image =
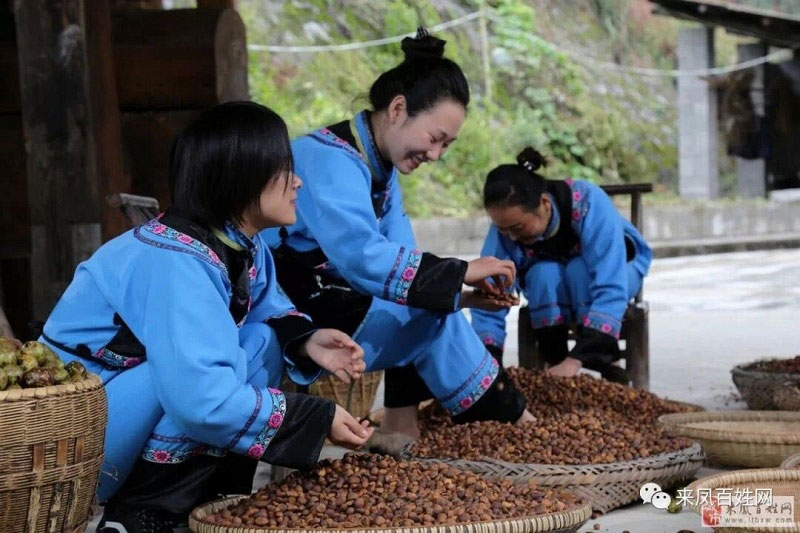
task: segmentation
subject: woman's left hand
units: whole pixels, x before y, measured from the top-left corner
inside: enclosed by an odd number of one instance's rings
[[[345,333],[334,329],[319,329],[312,334],[305,343],[305,350],[308,356],[318,365],[340,379],[343,383],[349,383],[353,380],[360,378],[366,367],[363,357],[364,353],[363,349]]]
[[[547,369],[547,373],[550,375],[565,377],[571,377],[576,375],[582,367],[581,361],[571,357],[567,357],[562,362]]]

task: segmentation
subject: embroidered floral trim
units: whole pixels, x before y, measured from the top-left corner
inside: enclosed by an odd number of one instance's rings
[[[137,228],[134,232],[134,236],[143,242],[155,246],[193,254],[204,259],[227,273],[227,268],[215,252],[206,245],[199,241],[187,235],[161,223],[158,219],[154,219]],[[164,244],[158,241],[151,240],[143,236],[139,230],[143,230],[163,238],[181,243],[186,247],[175,247]]]
[[[484,345],[489,346],[494,346],[503,349],[503,343],[498,340],[492,333],[483,331],[485,332],[478,332],[478,335],[481,339]]]
[[[483,395],[490,387],[496,378],[499,372],[499,365],[497,361],[487,353],[490,360],[488,370],[464,397],[461,398],[455,406],[451,406],[447,409],[451,416],[457,415],[473,406]]]
[[[114,367],[127,368],[133,367],[143,362],[146,358],[124,356],[104,347],[99,350],[92,356]]]
[[[572,211],[571,218],[574,231],[579,234],[581,229],[583,220],[587,214],[589,209],[588,198],[588,194],[589,186],[587,182],[580,180],[576,181],[571,179],[564,179],[565,183],[572,189]],[[580,253],[579,243],[575,252]]]
[[[600,331],[617,339],[620,337],[621,321],[611,316],[595,311],[590,311],[588,314],[583,316],[582,323],[585,327],[589,327]]]
[[[323,128],[309,135],[311,138],[323,144],[340,148],[348,152],[352,155],[356,156],[359,160],[364,161],[364,160],[360,152],[353,147],[346,141],[340,138],[327,128]]]
[[[172,450],[158,449],[146,447],[142,456],[144,460],[157,463],[168,464],[175,464],[180,463],[196,455],[198,455],[197,448],[193,450]]]
[[[258,459],[263,455],[267,447],[279,429],[285,416],[287,405],[285,395],[279,390],[272,388],[268,388],[267,390],[271,397],[272,401],[272,412],[264,428],[256,437],[253,443],[250,447],[247,453],[251,458]]]
[[[472,374],[460,387],[444,398],[440,399],[440,403],[451,416],[456,415],[470,408],[488,389],[497,377],[499,370],[498,362],[490,355],[488,351],[485,351],[484,356],[480,363]]]
[[[256,395],[256,400],[254,408],[250,416],[242,429],[238,432],[227,446],[229,449],[234,447],[242,437],[247,433],[260,412],[262,404],[262,394],[259,388],[251,385]]]
[[[420,265],[423,252],[417,249],[411,250],[404,266],[401,267],[402,257],[406,248],[401,247],[400,252],[397,257],[388,277],[385,286],[384,295],[388,297],[388,290],[392,280],[399,275],[399,278],[396,283],[392,300],[401,305],[406,305],[409,291]]]

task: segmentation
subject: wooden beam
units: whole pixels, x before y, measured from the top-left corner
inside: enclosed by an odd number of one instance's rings
[[[128,192],[131,186],[130,175],[126,172],[123,161],[121,124],[113,57],[111,20],[108,0],[94,0],[86,4],[86,16],[89,86],[91,90],[91,109],[93,117],[94,137],[97,145],[96,149],[99,181],[99,198],[103,199],[111,193]],[[102,203],[102,226],[103,240],[107,240],[125,231],[129,227],[120,211]]]
[[[243,22],[236,11],[205,9],[162,10],[147,9],[112,11],[111,23],[114,69],[119,107],[124,111],[165,110],[201,108],[225,101],[248,99],[246,32]],[[0,113],[19,113],[19,84],[17,76],[17,53],[15,48],[13,19],[0,16],[0,92]]]
[[[33,315],[42,319],[46,317],[72,278],[76,265],[101,244],[100,224],[99,181],[91,98],[103,98],[102,94],[93,93],[89,76],[85,8],[97,5],[94,1],[84,4],[85,0],[64,0],[58,3],[45,0],[16,0],[14,5],[18,48],[20,88],[31,222],[31,263],[33,286]]]

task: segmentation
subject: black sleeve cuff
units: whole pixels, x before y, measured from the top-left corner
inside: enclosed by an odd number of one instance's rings
[[[607,365],[620,358],[620,354],[617,339],[610,335],[603,333],[596,329],[587,327],[583,327],[578,338],[575,346],[570,353],[570,356],[581,361],[586,368],[595,369],[592,367]]]
[[[335,410],[335,403],[331,400],[309,395],[283,392],[286,398],[286,411],[282,424],[270,442],[260,460],[270,464],[295,468],[309,468],[316,463],[326,438],[330,432]]]
[[[407,300],[409,306],[437,311],[452,312],[457,310],[458,302],[467,268],[467,262],[456,258],[440,258],[433,254],[423,253],[417,272],[409,289]]]
[[[303,316],[295,315],[286,315],[278,318],[267,319],[267,323],[275,331],[282,353],[291,360],[300,371],[307,373],[315,372],[320,368],[309,358],[302,349],[305,340],[318,329],[313,323]]]

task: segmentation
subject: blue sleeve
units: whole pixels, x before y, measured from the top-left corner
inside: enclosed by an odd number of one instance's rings
[[[576,230],[580,238],[581,254],[586,263],[590,278],[590,292],[592,300],[588,316],[583,319],[584,325],[619,339],[621,323],[627,304],[627,284],[626,253],[621,219],[609,196],[597,186],[587,184],[576,207],[581,214]]]
[[[399,182],[395,176],[391,183],[387,192],[387,198],[384,212],[379,224],[380,231],[388,240],[403,244],[416,249],[416,241],[409,218],[404,210],[402,190]]]
[[[299,347],[317,328],[308,316],[298,311],[278,284],[273,259],[269,249],[258,235],[257,238],[259,247],[253,271],[251,276],[255,276],[251,284],[251,307],[245,323],[257,323],[274,329],[280,343],[288,375],[296,383],[302,385],[310,384],[320,376],[322,369],[316,365],[305,361],[299,361],[296,354]]]
[[[509,311],[505,309],[497,311],[488,311],[477,309],[471,309],[471,325],[486,346],[494,346],[502,350],[504,346],[506,335],[506,317]],[[481,256],[493,256],[504,260],[512,258],[501,241],[501,237],[495,225],[491,225],[484,242],[481,252]]]
[[[228,310],[227,290],[222,280],[222,274],[217,268],[189,256],[173,252],[165,252],[158,255],[158,269],[140,269],[132,275],[132,287],[147,287],[140,295],[136,322],[128,324],[147,349],[148,361],[155,390],[163,409],[189,438],[218,447],[229,447],[233,452],[259,458],[281,425],[286,411],[286,398],[280,390],[256,387],[245,382],[245,376],[241,374],[243,360],[246,369],[247,356],[239,346],[239,331]]]
[[[457,310],[463,278],[466,272],[466,262],[455,259],[441,259],[431,254],[423,253],[410,243],[391,240],[382,234],[372,206],[370,191],[370,176],[367,167],[342,151],[330,149],[313,155],[314,164],[309,166],[306,173],[298,164],[298,172],[305,183],[298,193],[298,210],[303,221],[328,259],[351,285],[361,292],[401,304],[451,312]],[[296,154],[296,159],[310,155]]]

